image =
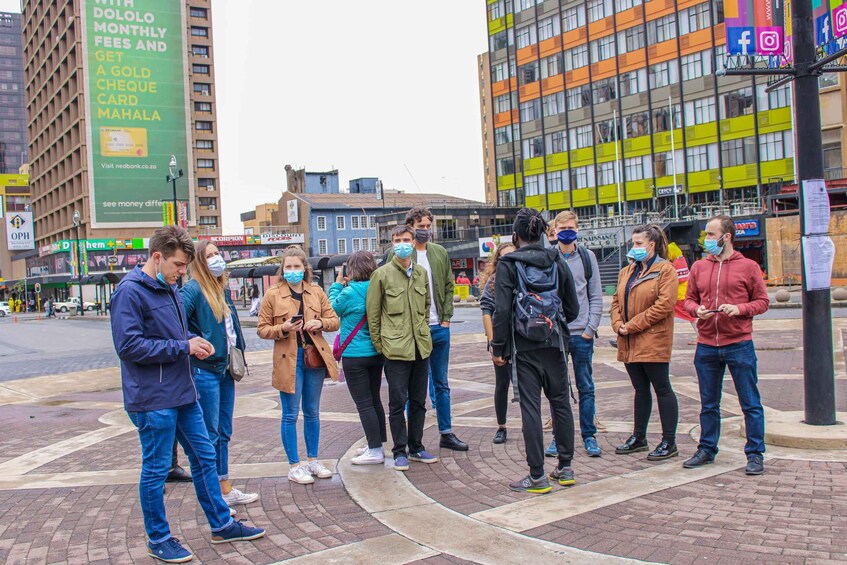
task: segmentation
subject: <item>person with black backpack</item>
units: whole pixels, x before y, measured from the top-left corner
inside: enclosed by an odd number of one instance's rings
[[[571,464],[574,451],[574,420],[568,396],[570,387],[566,362],[569,333],[567,325],[579,315],[579,303],[570,271],[560,257],[557,249],[545,249],[542,239],[546,235],[547,223],[537,210],[525,208],[518,212],[513,229],[513,243],[519,249],[501,258],[496,271],[495,309],[493,319],[492,358],[496,366],[504,366],[510,358],[518,380],[523,431],[529,475],[509,485],[514,491],[544,494],[553,490],[544,472],[544,443],[541,416],[541,390],[550,401],[558,453],[558,466],[549,476],[564,486],[576,484]]]

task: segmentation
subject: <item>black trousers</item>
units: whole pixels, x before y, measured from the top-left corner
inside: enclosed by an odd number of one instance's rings
[[[677,398],[671,386],[669,375],[669,363],[630,363],[625,366],[635,391],[634,404],[634,429],[633,434],[640,440],[646,439],[647,429],[652,410],[652,401],[651,384],[655,391],[657,399],[662,430],[662,440],[674,445],[679,415]]]
[[[509,390],[511,385],[512,371],[512,366],[510,362],[505,365],[499,367],[494,364],[495,380],[495,387],[494,400],[496,417],[498,425],[502,426],[506,424],[508,406],[509,404]]]
[[[536,478],[544,474],[544,440],[541,417],[541,391],[543,390],[550,404],[553,417],[554,434],[557,447],[560,467],[570,466],[574,451],[574,424],[567,383],[567,367],[564,356],[559,349],[546,348],[527,351],[516,355],[516,364],[522,420],[522,428],[525,444],[527,462],[532,476]]]
[[[422,439],[426,409],[425,404],[428,386],[429,358],[422,358],[416,350],[416,361],[403,361],[386,359],[384,368],[389,389],[389,424],[394,444],[392,451],[395,457],[424,450]],[[407,398],[409,403],[408,428],[405,413]]]
[[[386,440],[386,420],[385,413],[380,396],[381,381],[384,362],[382,355],[366,357],[344,357],[342,361],[345,377],[350,394],[355,404],[368,442],[368,447],[372,449],[381,447]]]

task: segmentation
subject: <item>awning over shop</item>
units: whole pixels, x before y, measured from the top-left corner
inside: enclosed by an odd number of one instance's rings
[[[255,267],[240,267],[231,270],[229,274],[231,278],[250,278],[254,276]]]

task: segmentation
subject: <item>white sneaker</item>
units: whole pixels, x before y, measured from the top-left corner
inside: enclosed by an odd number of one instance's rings
[[[357,465],[380,465],[384,463],[384,451],[382,447],[372,449],[368,449],[363,453],[351,460],[352,464]]]
[[[314,479],[309,472],[306,467],[299,464],[297,464],[290,469],[288,476],[288,480],[301,484],[309,484],[314,483]]]
[[[307,470],[310,474],[322,479],[326,479],[332,477],[332,472],[327,468],[318,460],[313,460],[308,462]]]
[[[369,448],[366,446],[364,447],[358,448],[356,451],[356,455],[359,456],[360,456],[367,452]]]
[[[256,501],[259,497],[259,495],[255,493],[246,493],[234,488],[227,494],[223,495],[224,501],[230,506],[238,504],[248,504]]]
[[[232,516],[233,518],[236,514],[237,513],[235,509],[230,507],[229,510],[231,518]]]

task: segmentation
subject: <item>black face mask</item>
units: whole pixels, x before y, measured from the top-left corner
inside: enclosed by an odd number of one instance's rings
[[[431,238],[431,230],[425,229],[415,229],[415,238],[417,242],[423,243],[427,243]]]
[[[517,249],[519,246],[518,238],[516,234],[513,234],[512,237],[512,243]]]

